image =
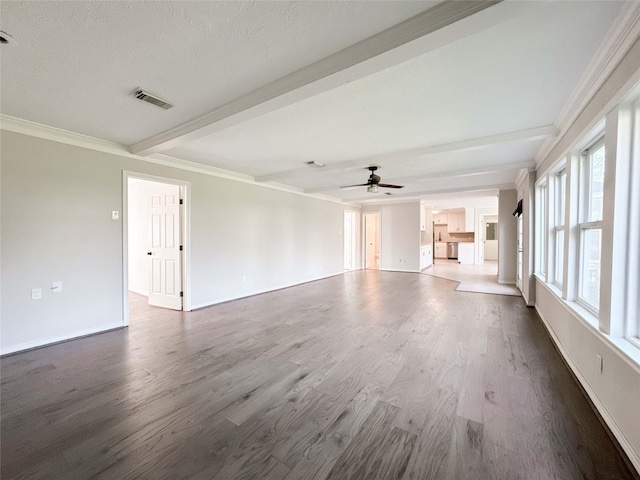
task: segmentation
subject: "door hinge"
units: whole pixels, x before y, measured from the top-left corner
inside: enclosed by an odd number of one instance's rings
[[[180,245],[179,250],[182,251],[183,251],[183,247],[184,246]]]
[[[183,297],[183,293],[182,290],[180,293],[180,297]]]
[[[180,199],[179,202],[180,205],[183,205],[183,199]]]

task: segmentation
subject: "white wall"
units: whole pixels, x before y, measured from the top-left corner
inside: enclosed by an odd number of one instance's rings
[[[420,202],[411,203],[403,203],[365,206],[362,210],[363,214],[369,212],[381,212],[381,270],[420,272]]]
[[[517,193],[514,188],[513,190],[499,190],[498,213],[498,282],[502,284],[516,284],[517,276],[517,219],[512,215],[517,206]]]
[[[636,465],[640,457],[640,413],[638,409],[640,401],[640,366],[633,367],[629,361],[620,356],[595,328],[571,312],[549,288],[545,283],[536,279],[536,308],[570,367],[574,372],[609,426]],[[597,370],[596,354],[603,356],[604,369],[602,374]]]
[[[7,353],[123,325],[123,241],[122,236],[123,170],[191,182],[191,300],[194,308],[343,272],[343,205],[255,185],[154,164],[128,157],[105,153],[10,132],[2,131],[2,221],[1,242],[2,284],[1,353]],[[43,299],[35,301],[30,298],[31,288],[43,288]],[[54,294],[49,288],[52,281],[63,281],[63,292]],[[120,211],[120,220],[111,220],[112,210]]]

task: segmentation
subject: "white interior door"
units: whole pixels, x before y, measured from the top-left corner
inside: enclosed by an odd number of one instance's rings
[[[365,214],[365,269],[380,269],[380,241],[379,237],[380,231],[380,215],[376,213],[374,214]]]
[[[356,248],[355,226],[356,220],[356,216],[355,212],[344,212],[344,270],[351,270],[355,269]]]
[[[479,252],[479,263],[482,264],[484,263],[484,252],[486,231],[485,230],[485,223],[484,218],[480,218],[480,227],[479,231],[480,235]]]
[[[497,261],[498,259],[498,230],[499,226],[497,221],[497,217],[494,216],[489,218],[485,217],[485,233],[484,256],[484,260]]]
[[[150,249],[147,253],[150,258],[150,278],[148,303],[151,305],[178,310],[182,310],[182,274],[180,244],[180,187],[176,185],[158,184],[158,189],[150,193]]]

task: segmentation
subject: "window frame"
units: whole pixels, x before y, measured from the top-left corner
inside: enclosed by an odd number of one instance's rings
[[[591,216],[591,203],[592,195],[591,170],[592,154],[605,147],[605,138],[601,137],[583,151],[580,159],[578,192],[579,208],[578,216],[579,220],[578,227],[578,250],[577,269],[576,302],[599,318],[600,298],[597,305],[592,302],[583,296],[583,282],[585,273],[583,268],[585,251],[585,241],[584,239],[586,231],[599,230],[601,239],[600,252],[600,265],[602,262],[602,244],[603,224],[602,219],[596,220],[590,220]],[[601,292],[600,283],[598,286],[598,295],[600,296]],[[605,166],[606,164],[606,149],[605,151]]]
[[[627,236],[631,242],[627,246],[627,260],[629,265],[636,265],[636,268],[628,268],[625,316],[624,333],[625,339],[633,344],[636,348],[640,348],[640,296],[638,292],[640,285],[640,209],[632,207],[640,204],[640,189],[634,189],[633,185],[640,185],[640,164],[632,161],[631,165],[628,202],[629,212],[629,230]],[[631,138],[632,142],[632,158],[640,158],[640,100],[633,105]]]
[[[536,233],[535,244],[536,248],[535,253],[535,273],[541,277],[546,283],[547,273],[547,240],[548,236],[547,221],[547,203],[548,185],[547,185],[546,177],[536,185],[536,223],[535,221]]]
[[[553,227],[550,228],[551,242],[553,245],[553,267],[552,283],[562,290],[564,282],[564,266],[566,255],[565,249],[566,223],[567,187],[567,169],[563,162],[560,169],[553,174],[553,214]],[[559,249],[562,253],[562,261],[558,260],[558,253]],[[562,242],[558,241],[558,236],[562,236]]]

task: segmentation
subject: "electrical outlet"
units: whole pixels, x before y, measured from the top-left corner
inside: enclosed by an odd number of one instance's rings
[[[59,293],[63,291],[62,282],[60,281],[56,281],[51,283],[51,291],[54,293]]]
[[[31,296],[32,300],[38,300],[42,298],[42,289],[40,288],[34,288],[33,290],[32,288],[32,292]]]
[[[114,220],[118,220],[119,218],[119,211],[112,211],[112,219]]]
[[[247,278],[247,276],[245,275],[243,275],[243,282],[246,282]]]

